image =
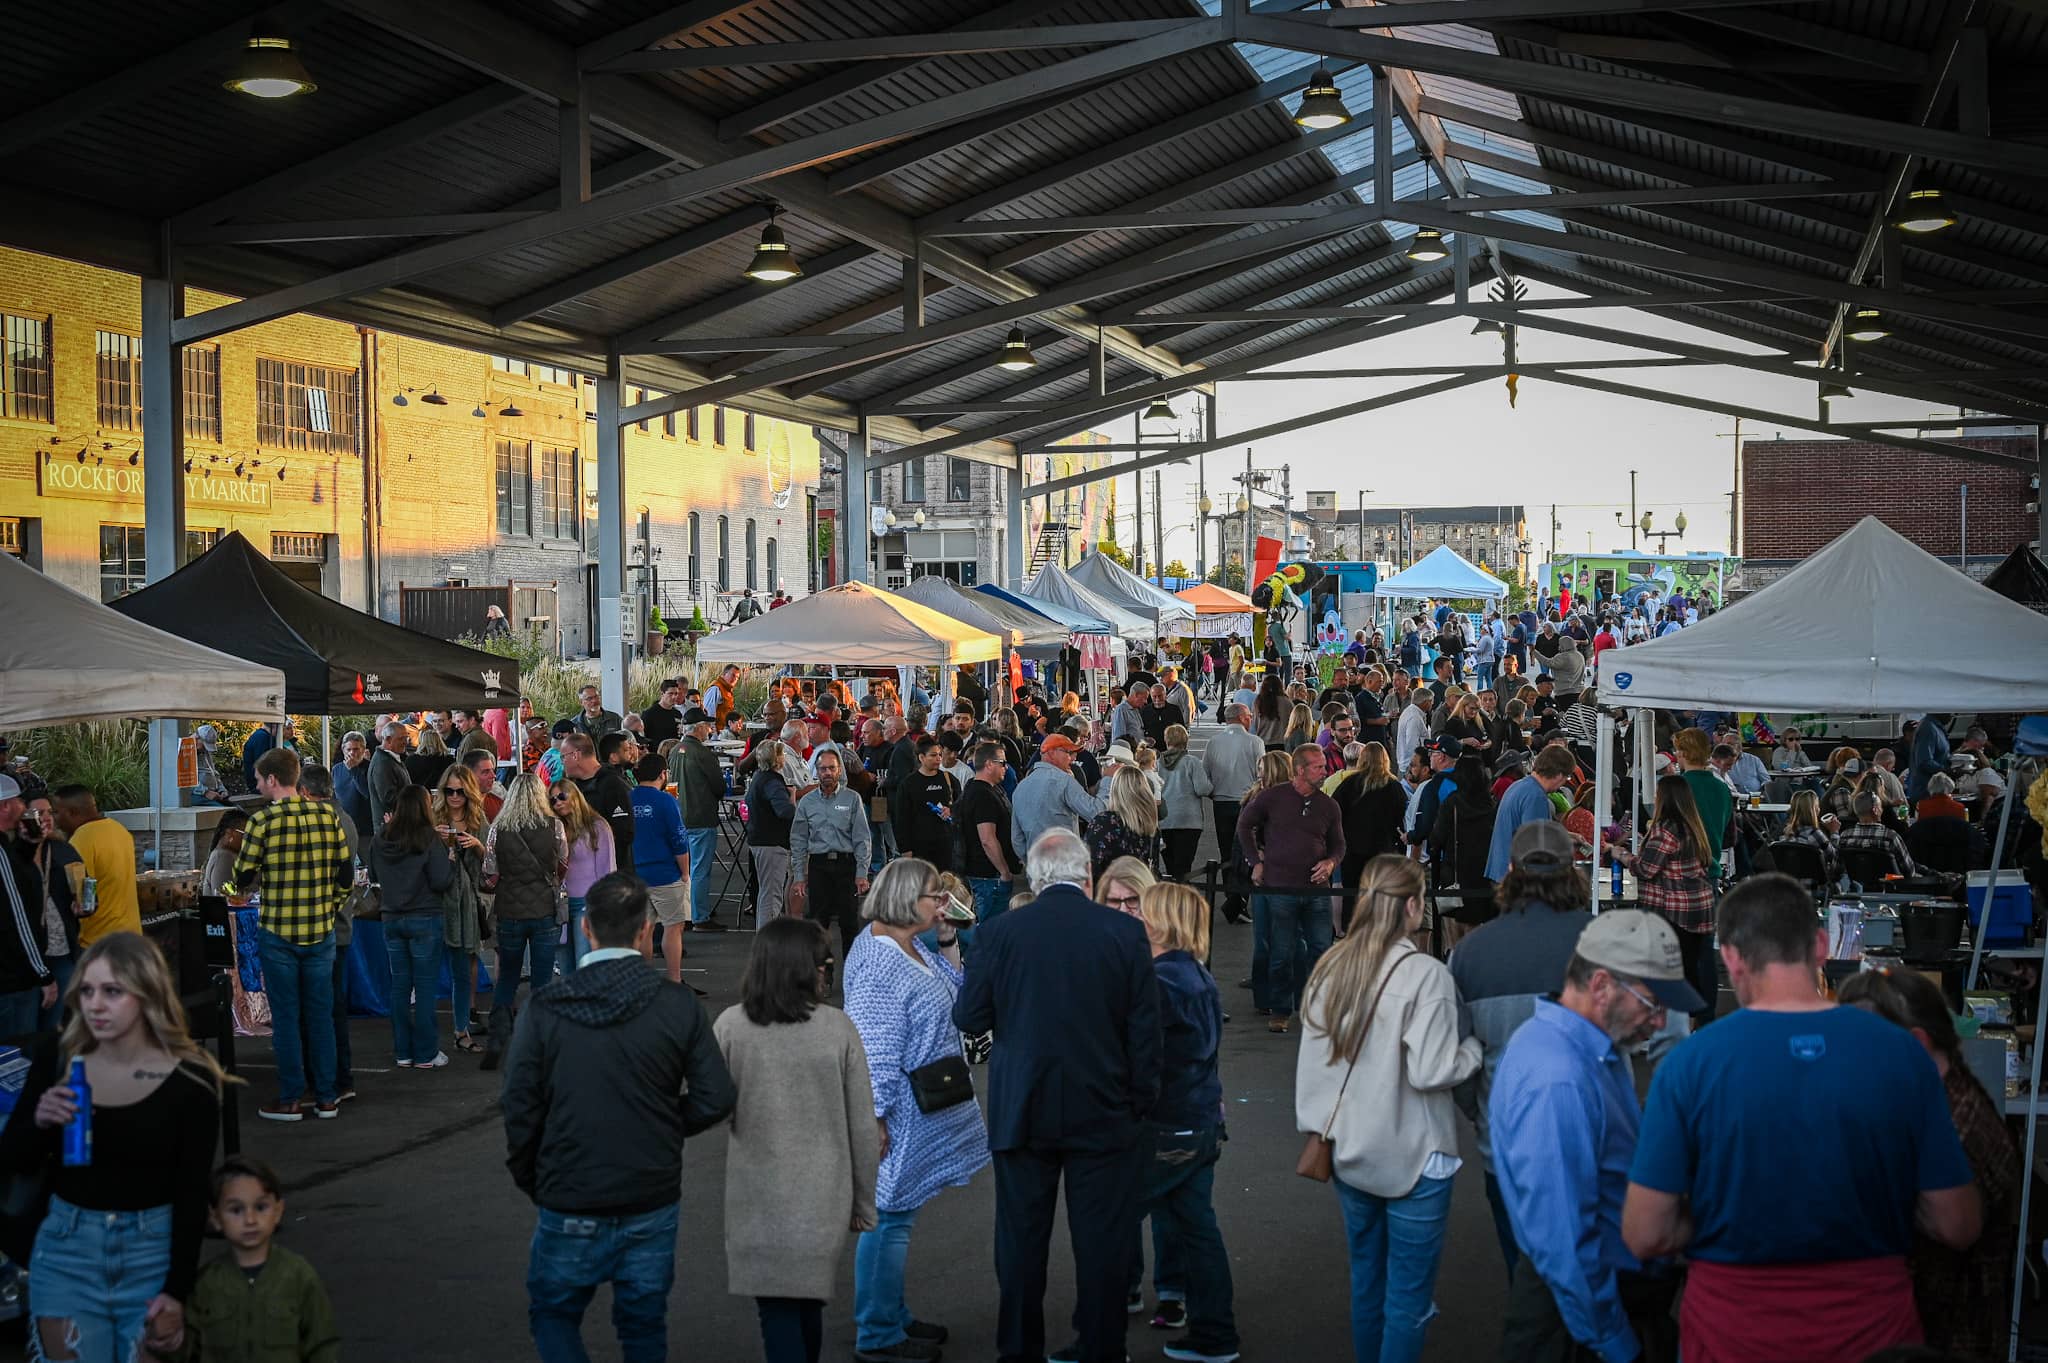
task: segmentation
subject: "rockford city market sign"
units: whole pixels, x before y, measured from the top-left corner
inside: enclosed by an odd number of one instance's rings
[[[39,493],[44,496],[104,501],[142,501],[146,484],[142,468],[121,463],[111,465],[72,462],[59,455],[45,454],[39,469]],[[257,512],[271,509],[271,490],[268,479],[241,479],[229,472],[209,469],[184,474],[185,501],[188,507]]]

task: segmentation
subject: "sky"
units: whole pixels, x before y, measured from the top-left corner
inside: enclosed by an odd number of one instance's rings
[[[1650,510],[1654,527],[1670,528],[1681,510],[1687,518],[1686,534],[1669,540],[1670,552],[1729,549],[1736,420],[1724,415],[1569,387],[1523,376],[1514,409],[1498,377],[1454,391],[1253,442],[1253,465],[1276,472],[1289,464],[1296,509],[1310,490],[1335,490],[1341,507],[1370,507],[1515,503],[1524,504],[1536,562],[1548,558],[1550,506],[1555,503],[1559,553],[1626,549],[1630,472],[1636,471],[1636,516]],[[1219,437],[1435,379],[1424,376],[1386,379],[1219,383]],[[1792,416],[1816,411],[1813,384],[1720,365],[1593,371],[1589,376],[1642,388],[1661,388]],[[1499,363],[1500,337],[1471,334],[1472,320],[1450,318],[1393,337],[1346,347],[1280,370]],[[1587,325],[1762,355],[1771,351],[1652,311],[1616,308],[1576,310],[1554,314]],[[1163,469],[1163,494],[1169,517],[1164,555],[1194,564],[1197,467],[1193,462]],[[1517,346],[1524,363],[1644,357],[1644,351],[1523,328]],[[1832,404],[1837,421],[1939,417],[1925,402],[1859,394]],[[1209,495],[1218,507],[1233,504],[1237,487],[1223,480],[1245,468],[1242,446],[1204,456]],[[1744,440],[1809,437],[1797,427],[1743,420]],[[1119,479],[1120,541],[1129,543],[1131,477]],[[1133,439],[1134,422],[1126,417],[1102,427],[1118,443]],[[1530,281],[1532,299],[1573,296]],[[1148,547],[1152,542],[1150,474],[1145,490]]]

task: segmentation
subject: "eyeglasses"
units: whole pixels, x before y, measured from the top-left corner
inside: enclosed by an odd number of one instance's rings
[[[466,798],[466,793],[461,787],[447,787],[442,789],[444,797]]]
[[[1106,905],[1124,912],[1129,912],[1139,907],[1141,898],[1137,895],[1112,895],[1105,900]]]
[[[557,794],[549,797],[551,803],[556,804],[566,804],[570,802],[568,796]]]
[[[1653,998],[1639,992],[1633,987],[1615,976],[1614,983],[1632,998],[1652,1013],[1665,1011],[1666,1006]]]

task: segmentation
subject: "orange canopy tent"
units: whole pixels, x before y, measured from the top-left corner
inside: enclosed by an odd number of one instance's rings
[[[1199,583],[1174,594],[1195,609],[1196,615],[1193,638],[1213,638],[1251,634],[1255,607],[1247,596],[1212,583]]]

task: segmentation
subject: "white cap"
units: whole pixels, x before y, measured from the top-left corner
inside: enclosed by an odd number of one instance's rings
[[[0,802],[21,798],[22,794],[21,787],[14,777],[4,774],[0,774]]]

